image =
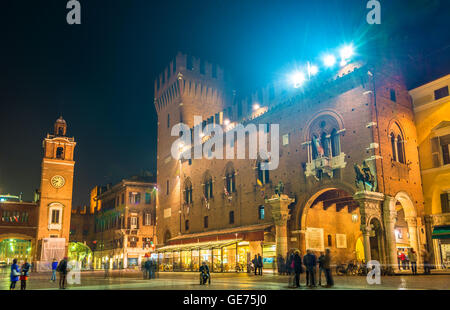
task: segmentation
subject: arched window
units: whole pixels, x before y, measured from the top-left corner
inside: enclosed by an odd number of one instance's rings
[[[391,141],[392,157],[394,161],[397,161],[397,157],[396,144],[395,137],[393,133],[391,133],[390,137]]]
[[[403,163],[405,163],[404,150],[403,143],[403,139],[399,134],[397,137],[397,150],[398,162]]]
[[[236,191],[235,178],[235,172],[232,164],[230,162],[227,166],[225,180],[226,178],[226,183],[225,185],[228,192],[229,193],[235,192]]]
[[[63,159],[64,155],[64,148],[62,147],[58,147],[56,151],[56,158],[61,159]]]
[[[405,152],[405,140],[399,125],[396,123],[394,123],[389,132],[390,132],[389,138],[391,143],[392,155],[392,160],[403,164],[406,164]]]
[[[338,134],[336,129],[333,129],[331,135],[331,146],[332,156],[339,156],[341,152],[340,147],[340,135]]]
[[[269,182],[269,170],[262,170],[261,164],[261,160],[260,162],[259,160],[257,168],[258,170],[258,176],[257,176],[259,181],[263,184],[265,184]],[[265,161],[263,162],[268,162],[266,161]]]
[[[205,174],[204,183],[204,195],[206,199],[212,198],[213,196],[213,181],[211,175],[208,173]]]
[[[189,178],[185,181],[185,200],[186,204],[191,204],[193,202],[192,197],[192,184]]]

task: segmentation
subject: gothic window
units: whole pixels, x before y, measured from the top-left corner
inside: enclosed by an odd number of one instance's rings
[[[228,164],[226,171],[226,177],[225,175],[226,181],[226,188],[229,194],[236,191],[235,180],[235,173],[232,163]]]
[[[63,159],[64,155],[64,148],[62,147],[58,147],[56,151],[56,158],[61,159]]]
[[[186,204],[191,204],[192,202],[192,184],[189,178],[185,181],[185,200]]]
[[[208,173],[205,174],[204,183],[204,195],[206,199],[212,198],[213,196],[213,181],[211,175]]]
[[[392,160],[403,164],[406,164],[405,152],[405,144],[404,137],[400,128],[398,124],[394,123],[390,130],[390,134],[389,137],[391,144],[392,156]]]

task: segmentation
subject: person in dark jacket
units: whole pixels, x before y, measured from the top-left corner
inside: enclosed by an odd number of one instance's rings
[[[59,263],[57,269],[57,270],[59,273],[60,277],[59,284],[59,288],[61,289],[65,289],[66,287],[66,279],[68,271],[68,268],[67,257],[64,257]]]
[[[254,269],[254,274],[257,275],[258,269],[258,259],[256,254],[255,253],[254,260],[253,258],[252,262]]]
[[[10,286],[10,290],[14,290],[15,288],[16,283],[19,279],[20,272],[19,267],[17,263],[17,259],[13,259],[13,263],[11,266],[10,280],[11,282]]]
[[[28,262],[26,258],[21,268],[21,273],[20,277],[21,285],[21,290],[26,290],[26,284],[28,279],[29,273],[31,266]]]
[[[263,263],[262,258],[260,254],[259,253],[257,258],[258,270],[258,275],[261,275],[262,276]]]
[[[319,271],[319,280],[318,278],[319,286],[323,285],[321,283],[322,274],[323,272],[325,276],[325,270],[323,265],[324,263],[325,256],[323,252],[321,252],[319,258],[318,257]]]
[[[289,251],[287,255],[285,269],[287,275],[289,275],[293,272],[292,267],[292,263],[294,254],[290,251]]]
[[[285,262],[283,257],[281,256],[283,255],[278,255],[277,260],[278,269],[278,273],[279,275],[283,275],[284,274]]]
[[[315,280],[315,270],[317,262],[316,256],[313,254],[311,250],[307,250],[307,254],[304,256],[303,261],[304,266],[305,264],[306,272],[306,285],[309,287],[316,287]]]
[[[299,251],[296,251],[293,257],[294,266],[295,280],[295,286],[296,288],[300,287],[300,275],[302,272],[302,262],[301,255]]]
[[[323,263],[323,267],[325,271],[325,275],[327,283],[326,287],[332,287],[334,284],[331,271],[331,253],[330,249],[326,249],[326,252]]]
[[[200,275],[200,283],[201,285],[205,285],[208,280],[210,279],[210,275],[209,268],[206,263],[207,262],[203,261],[202,264],[199,269]]]

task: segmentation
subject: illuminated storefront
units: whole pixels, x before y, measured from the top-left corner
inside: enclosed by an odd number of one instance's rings
[[[203,261],[206,262],[212,272],[247,272],[248,266],[252,259],[250,251],[250,241],[236,240],[226,240],[214,242],[205,242],[166,246],[158,249],[158,267],[160,271],[197,271]],[[270,268],[272,268],[272,260],[275,255],[274,244],[263,245],[263,259],[270,262]]]

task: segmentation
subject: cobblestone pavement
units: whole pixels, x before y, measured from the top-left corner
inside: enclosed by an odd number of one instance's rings
[[[156,279],[144,280],[141,271],[126,271],[112,271],[107,278],[102,271],[87,271],[81,272],[80,279],[81,283],[68,285],[68,290],[116,290],[120,289],[143,290],[205,290],[216,289],[231,290],[235,289],[252,290],[280,290],[289,289],[287,284],[290,277],[270,274],[259,276],[244,274],[212,274],[211,285],[199,286],[199,277],[197,273],[186,273],[174,272],[160,273]],[[369,285],[364,276],[334,276],[335,284],[332,290],[363,289],[377,289],[381,290],[390,289],[398,290],[411,289],[439,289],[450,289],[450,274],[434,275],[402,275],[381,277],[381,285]],[[32,273],[28,282],[27,289],[44,290],[58,289],[58,283],[50,282],[50,273]],[[9,290],[9,270],[1,270],[0,275],[0,290]],[[305,281],[305,275],[301,274],[301,289],[310,290],[304,287]],[[312,290],[329,290],[329,288],[317,287]],[[16,289],[20,288],[20,283],[16,284]]]

